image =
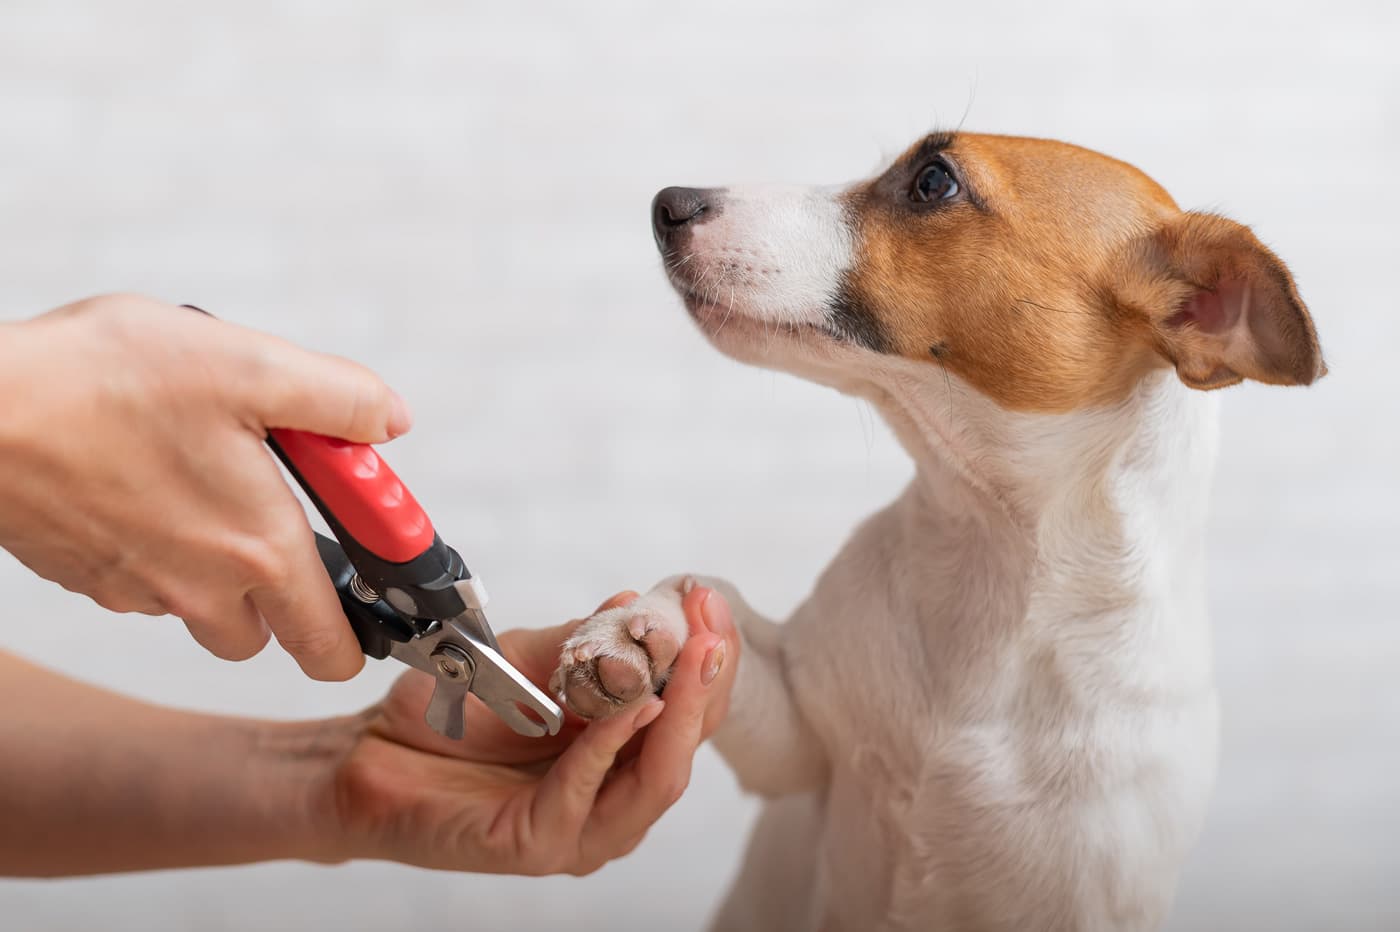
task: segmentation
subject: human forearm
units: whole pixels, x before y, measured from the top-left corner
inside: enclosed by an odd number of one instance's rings
[[[0,816],[0,875],[51,876],[236,863],[288,858],[341,860],[320,818],[328,778],[360,729],[352,718],[311,723],[275,723],[191,713],[154,706],[82,684],[0,652]]]
[[[291,858],[324,861],[388,859],[426,867],[527,874],[588,872],[631,850],[687,783],[693,756],[713,716],[721,716],[730,679],[701,676],[701,667],[721,642],[698,613],[723,604],[697,588],[687,603],[695,633],[677,660],[663,697],[582,729],[573,723],[557,736],[529,739],[514,733],[480,702],[468,702],[466,739],[448,742],[429,728],[422,717],[433,685],[430,676],[407,670],[383,701],[360,715],[314,722],[274,723],[182,712],[150,705],[63,678],[0,651],[0,874],[46,876],[242,863]],[[573,624],[558,628],[501,634],[505,657],[537,682],[545,678]],[[725,608],[723,630],[733,630]]]

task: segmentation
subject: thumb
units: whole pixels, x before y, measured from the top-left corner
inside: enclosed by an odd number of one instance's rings
[[[642,704],[634,714],[621,714],[590,723],[557,760],[540,783],[532,807],[534,826],[541,835],[560,843],[577,837],[592,811],[595,799],[622,749],[635,733],[655,720],[665,707],[662,700],[653,698]]]
[[[341,357],[307,351],[283,341],[273,339],[262,355],[266,367],[254,394],[254,411],[264,428],[291,428],[362,443],[379,443],[400,436],[410,429],[413,418],[405,401],[368,368]]]
[[[583,620],[574,620],[559,626],[539,629],[514,629],[500,635],[500,641],[504,655],[520,671],[536,683],[545,683],[559,663],[561,649],[564,643]],[[637,593],[629,590],[618,594],[605,601],[593,614],[616,606],[629,604],[639,597]]]

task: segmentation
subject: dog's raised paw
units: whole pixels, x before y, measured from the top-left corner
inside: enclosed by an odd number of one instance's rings
[[[559,665],[551,678],[550,689],[575,713],[587,719],[601,718],[628,707],[661,689],[686,637],[685,619],[677,599],[666,593],[651,593],[626,606],[607,609],[587,618],[564,644]]]

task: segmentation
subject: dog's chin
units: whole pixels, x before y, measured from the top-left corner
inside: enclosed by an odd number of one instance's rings
[[[683,291],[681,295],[690,316],[712,345],[723,354],[739,362],[770,370],[786,372],[845,392],[857,392],[861,374],[867,367],[869,353],[825,326],[765,320],[736,305],[714,303]]]
[[[798,352],[821,352],[834,348],[839,342],[835,335],[825,327],[813,324],[770,321],[760,318],[739,305],[712,302],[681,290],[681,295],[689,315],[713,345],[722,352],[741,361],[762,365],[771,365]]]

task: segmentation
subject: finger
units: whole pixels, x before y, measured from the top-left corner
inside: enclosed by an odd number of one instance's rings
[[[691,634],[699,633],[707,630],[724,638],[737,640],[737,632],[733,621],[732,612],[726,601],[718,591],[707,587],[697,586],[686,593],[683,599],[683,606]]]
[[[599,605],[592,614],[595,615],[603,611],[617,607],[629,605],[640,597],[637,592],[630,590],[626,590],[609,598]]]
[[[344,680],[354,676],[364,666],[364,655],[316,551],[309,526],[303,521],[295,538],[304,542],[289,549],[285,555],[287,569],[275,584],[253,589],[250,597],[279,643],[295,660],[304,672],[313,679],[329,681]]]
[[[590,724],[559,758],[538,786],[532,807],[532,823],[536,837],[551,845],[566,844],[577,838],[591,811],[596,797],[615,762],[618,753],[635,732],[655,720],[665,707],[660,699],[651,699],[631,715],[615,716]]]
[[[86,595],[94,602],[108,611],[121,614],[136,613],[153,616],[169,614],[169,609],[159,597],[145,589],[132,586],[112,585],[100,585],[91,588],[60,582],[64,589],[82,595]]]
[[[732,686],[737,672],[741,641],[728,604],[719,592],[707,588],[697,587],[685,595],[683,604],[689,628],[692,633],[708,631],[724,638],[704,656],[701,665],[701,683],[709,688],[709,693],[702,731],[702,739],[706,738],[716,730],[727,714]]]
[[[540,629],[514,629],[498,636],[503,655],[532,682],[543,687],[559,662],[562,645],[580,622],[576,621],[562,625]]]
[[[226,610],[212,612],[206,617],[190,617],[182,619],[187,629],[195,640],[209,652],[222,659],[233,661],[246,660],[259,653],[270,639],[270,632],[260,613],[248,598],[244,597]]]
[[[340,357],[310,352],[275,338],[257,335],[260,374],[250,392],[252,411],[264,428],[280,427],[303,430],[362,443],[380,443],[408,432],[413,418],[405,401],[374,373],[363,366]]]
[[[663,696],[667,707],[647,732],[637,759],[602,790],[585,830],[583,842],[592,852],[611,857],[623,849],[629,840],[646,831],[678,799],[688,783],[694,754],[700,743],[708,690],[701,682],[700,671],[703,660],[720,639],[710,634],[690,638],[681,652]]]
[[[538,685],[546,684],[559,661],[562,645],[583,620],[575,620],[558,626],[539,629],[517,629],[502,634],[499,639],[503,653],[510,662],[528,678]],[[635,592],[627,591],[618,594],[605,601],[593,614],[610,608],[629,604],[640,596]]]

